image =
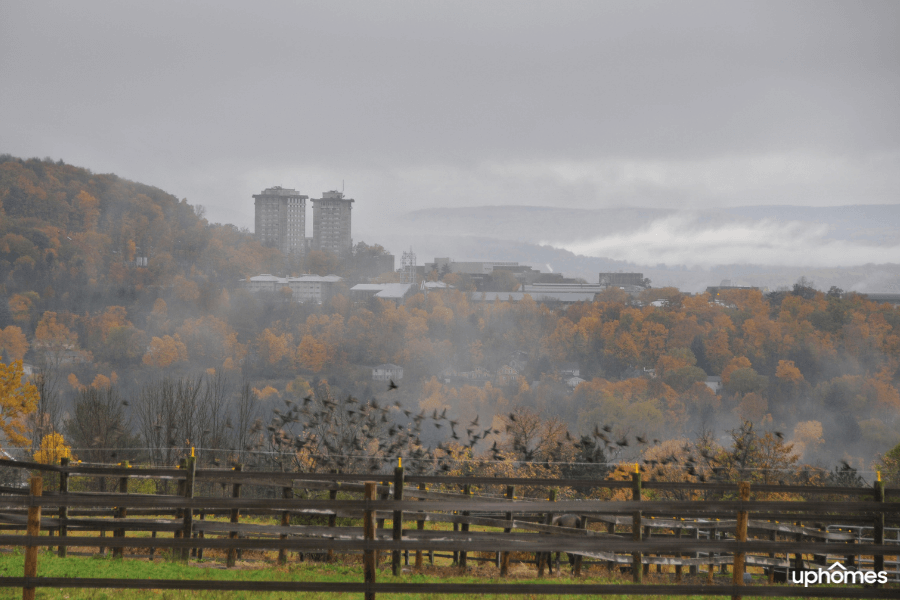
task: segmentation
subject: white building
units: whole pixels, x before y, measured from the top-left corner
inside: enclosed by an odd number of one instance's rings
[[[378,381],[388,381],[390,380],[397,381],[403,378],[403,368],[397,365],[391,364],[382,364],[372,368],[372,379]]]
[[[276,293],[286,288],[290,289],[292,302],[314,302],[321,303],[333,296],[335,292],[335,285],[342,281],[341,277],[334,275],[319,276],[315,275],[304,275],[297,277],[279,277],[269,274],[263,274],[246,279],[243,283],[243,287],[252,292],[267,292]]]

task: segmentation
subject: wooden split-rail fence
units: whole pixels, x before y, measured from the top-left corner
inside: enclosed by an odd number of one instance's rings
[[[0,467],[49,472],[59,485],[44,491],[41,477],[32,477],[29,489],[0,487],[0,529],[25,534],[0,534],[0,546],[25,548],[24,577],[0,577],[0,587],[22,587],[27,600],[38,587],[353,592],[374,598],[376,593],[617,594],[897,598],[900,593],[896,580],[900,540],[886,539],[885,532],[900,525],[900,489],[886,489],[880,481],[870,488],[858,488],[643,481],[639,472],[630,481],[405,475],[399,466],[392,475],[265,472],[197,468],[194,459],[186,459],[179,468],[102,467],[63,463],[59,466],[0,460]],[[38,547],[54,547],[63,558],[71,548],[111,549],[114,557],[137,551],[153,557],[161,551],[176,559],[203,558],[203,550],[216,551],[232,567],[242,552],[277,552],[281,564],[291,552],[330,561],[337,554],[362,553],[364,580],[356,583],[147,580],[37,577]],[[416,568],[445,556],[462,568],[475,561],[495,562],[503,579],[514,563],[531,564],[540,577],[553,566],[552,552],[573,555],[572,573],[577,579],[586,565],[597,564],[630,573],[633,584],[447,583],[426,584],[376,581],[380,553],[390,557],[391,574],[399,575],[412,557]],[[887,572],[892,580],[884,585],[830,587],[792,585],[788,572],[829,567],[838,561],[848,571]],[[558,490],[624,489],[630,501],[557,500]],[[70,479],[77,476],[118,481],[116,493],[92,493],[69,491]],[[130,493],[131,483],[147,478],[178,483],[175,495]],[[647,493],[704,491],[712,500],[646,500]],[[750,495],[774,492],[826,499],[797,501],[752,500]],[[835,523],[872,527],[872,539],[861,543],[857,533],[829,530]],[[674,575],[672,583],[645,585],[643,577],[654,570]],[[554,515],[579,515],[577,528],[553,525]],[[241,521],[249,516],[274,518],[275,524]],[[247,497],[246,489],[268,490],[268,497]],[[730,585],[723,585],[721,575],[731,568]],[[220,490],[221,496],[197,494],[202,490]],[[529,491],[529,498],[515,495],[517,489]],[[744,576],[754,570],[757,576],[750,582]],[[205,519],[209,516],[226,517],[228,521]]]

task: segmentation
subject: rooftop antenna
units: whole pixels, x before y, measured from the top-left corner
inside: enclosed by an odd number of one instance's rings
[[[342,181],[342,188],[341,192],[343,196],[344,190],[344,186],[345,182],[343,178]]]

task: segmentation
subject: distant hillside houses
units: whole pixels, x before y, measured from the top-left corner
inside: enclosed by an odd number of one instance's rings
[[[286,289],[290,290],[292,302],[310,302],[321,303],[329,299],[336,293],[335,286],[344,280],[340,277],[335,275],[320,276],[316,275],[304,275],[296,277],[279,277],[269,274],[262,274],[242,281],[242,287],[253,293],[265,292],[278,293]]]
[[[514,261],[455,261],[448,257],[436,257],[433,262],[424,264],[418,271],[419,276],[424,277],[431,271],[435,271],[441,275],[456,273],[464,274],[468,276],[478,291],[492,291],[494,276],[501,272],[511,273],[520,284],[547,283],[577,283],[578,279],[564,277],[562,273],[544,273],[527,265],[522,265]]]

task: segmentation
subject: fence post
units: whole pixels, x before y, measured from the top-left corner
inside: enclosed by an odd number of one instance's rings
[[[675,582],[680,584],[683,580],[683,568],[682,564],[675,564]],[[682,528],[678,526],[675,530],[675,538],[680,539],[682,535]],[[683,558],[687,555],[683,554],[678,555]]]
[[[204,548],[200,547],[195,549],[196,551],[196,556],[198,560],[203,560],[203,554]],[[202,510],[199,513],[199,518],[201,521],[205,521],[206,512]],[[201,530],[199,534],[195,534],[202,541],[205,537],[205,533]]]
[[[803,557],[801,553],[795,553],[794,564],[794,570],[803,570],[804,566],[803,561]],[[804,533],[801,531],[794,536],[794,540],[798,542],[802,542]],[[802,521],[796,521],[795,526],[802,529],[803,523]],[[790,565],[789,563],[788,571],[790,571]],[[788,560],[790,564],[790,562],[788,556]]]
[[[503,577],[507,577],[509,568],[510,556],[510,551],[504,551],[501,553],[500,576]],[[506,491],[506,499],[510,501],[514,499],[515,493],[515,486],[507,486]],[[512,521],[513,517],[513,512],[510,511],[505,514],[505,520]],[[511,526],[504,529],[504,533],[509,534],[512,530]]]
[[[58,557],[65,558],[67,554],[67,548],[63,543],[64,539],[67,535],[67,506],[60,506],[58,511],[60,546],[58,548]],[[68,495],[68,471],[64,470],[60,472],[59,487],[59,495]],[[70,459],[66,457],[60,458],[60,466],[64,469],[68,467]]]
[[[768,570],[768,583],[773,585],[775,578],[775,566],[773,563]],[[769,535],[769,541],[777,541],[778,535],[776,530],[772,530]],[[773,552],[768,554],[770,558],[776,558],[776,553]]]
[[[391,480],[384,480],[380,483],[383,487],[383,491],[380,495],[381,500],[389,500],[389,487],[391,484]],[[378,530],[382,530],[382,534],[385,528],[385,524],[386,518],[382,517],[377,519],[377,524],[376,526]],[[375,558],[376,556],[376,563],[380,562],[381,558],[381,554],[380,551],[376,551]]]
[[[633,582],[638,584],[642,583],[643,576],[642,561],[642,556],[641,552],[632,552],[632,566]],[[632,540],[638,542],[642,541],[642,529],[641,525],[642,517],[642,511],[636,509],[632,516]],[[632,475],[632,501],[641,501],[641,474],[636,463],[635,471]]]
[[[700,531],[699,524],[695,519],[694,524],[694,528],[691,532],[691,538],[699,542],[700,536]],[[688,570],[690,575],[695,576],[699,574],[699,565],[691,565]],[[696,552],[691,553],[691,558],[699,559],[700,552]]]
[[[712,560],[716,555],[716,553],[710,552],[708,554],[710,561],[708,565],[707,580],[710,584],[714,582],[715,566],[714,562]],[[711,541],[715,541],[718,537],[718,530],[714,527],[710,527],[708,539]]]
[[[37,571],[37,563],[38,547],[33,545],[28,545],[25,549],[24,577],[29,578],[36,577]],[[41,506],[31,506],[28,508],[27,527],[27,535],[31,537],[38,537],[40,534]],[[30,494],[32,497],[38,497],[42,495],[42,481],[41,477],[32,477],[30,480]],[[23,587],[23,600],[34,600],[35,596],[35,587]]]
[[[420,570],[423,566],[423,555],[422,550],[416,550],[415,555],[415,568]],[[424,530],[425,522],[424,518],[417,520],[417,530]],[[420,483],[418,486],[418,490],[425,491],[426,489],[425,483]],[[418,501],[425,501],[425,498],[420,497]]]
[[[282,512],[281,525],[285,527],[290,525],[290,510],[285,510]],[[278,563],[282,565],[286,564],[287,554],[286,549],[282,548],[278,550]],[[282,498],[286,500],[293,498],[293,487],[284,487],[282,490]],[[279,537],[283,540],[287,539],[287,534],[283,533]]]
[[[176,490],[176,496],[183,497],[185,493],[186,485],[186,479],[181,478],[177,481]],[[175,519],[183,519],[184,515],[184,510],[180,508],[176,510]],[[181,470],[186,469],[187,465],[186,459],[181,459],[177,468]],[[177,530],[174,534],[173,538],[179,538],[183,537],[183,530]]]
[[[334,512],[328,516],[328,527],[332,528],[336,527],[337,516]],[[334,489],[329,490],[329,499],[333,501],[337,499],[338,490],[336,486]],[[328,562],[332,562],[334,559],[334,548],[328,548],[326,557]]]
[[[582,563],[583,557],[580,553],[574,556],[573,577],[581,577]],[[582,514],[579,523],[578,528],[585,530],[587,529],[588,521],[588,517]]]
[[[184,489],[184,498],[188,499],[192,499],[194,495],[194,483],[196,468],[196,459],[192,455],[187,461],[187,470]],[[184,510],[183,523],[183,532],[182,537],[187,540],[191,540],[192,534],[192,530],[193,510],[189,507]],[[190,548],[186,547],[181,550],[181,561],[188,561],[190,556]]]
[[[733,575],[732,584],[735,586],[744,586],[744,579],[746,552],[736,552],[733,558]],[[737,520],[735,536],[739,543],[747,542],[748,534],[749,510],[742,510],[737,512]],[[749,502],[750,498],[750,482],[739,482],[739,499],[743,502]],[[738,595],[733,595],[731,600],[741,600],[742,596]]]
[[[467,569],[467,552],[462,550],[459,554],[459,566],[463,569]],[[471,484],[465,484],[464,486],[463,493],[467,496],[467,500],[471,493]],[[462,532],[469,532],[469,522],[462,522],[460,528]],[[462,511],[462,516],[465,517],[470,515],[470,511]]]
[[[398,457],[398,464],[394,474],[394,481],[393,500],[398,501],[403,501],[404,472],[401,461]],[[399,510],[393,510],[392,539],[399,542],[402,538],[403,512]],[[401,552],[399,548],[392,550],[392,572],[394,576],[398,576],[402,573],[401,562]]]
[[[652,536],[652,528],[649,526],[645,526],[643,529],[643,539],[649,540]],[[648,562],[647,564],[643,564],[642,567],[644,575],[650,575],[651,564]],[[648,558],[651,554],[647,554]]]
[[[878,545],[884,545],[885,542],[884,533],[885,520],[883,511],[875,515],[874,521],[873,542]],[[877,479],[874,485],[874,501],[881,503],[885,502],[885,493],[884,484],[881,479],[879,471]],[[885,570],[885,556],[882,554],[873,556],[873,570],[877,573]],[[882,584],[875,584],[880,587]]]
[[[371,590],[370,585],[376,583],[376,551],[373,549],[366,549],[363,556],[364,572],[364,581],[367,587],[364,596],[364,600],[375,600],[375,592]],[[368,506],[364,512],[364,517],[363,521],[364,529],[364,539],[370,543],[375,540],[375,511]],[[377,482],[365,482],[364,495],[367,504],[375,499]]]
[[[230,547],[227,552],[226,563],[226,567],[230,568],[235,566],[237,551],[236,547]],[[230,522],[234,524],[239,523],[239,507],[235,507],[231,509]],[[239,499],[241,494],[241,483],[233,483],[232,498],[235,499]],[[231,531],[229,534],[229,539],[236,540],[238,537],[238,531]],[[239,474],[242,470],[242,465],[239,464],[234,467],[234,471]]]
[[[545,564],[550,566],[549,567],[552,574],[552,566],[551,562],[552,558],[552,552],[536,552],[536,559],[538,571],[538,577],[543,577],[544,575]],[[548,500],[555,503],[557,495],[557,489],[550,489]],[[553,513],[548,511],[545,516],[545,525],[552,525]]]
[[[112,554],[113,558],[123,558],[124,554],[124,545],[125,529],[123,525],[114,529],[114,536],[122,539],[123,546],[114,547]],[[119,494],[128,494],[128,488],[129,476],[124,476],[119,478]],[[117,519],[125,519],[127,516],[127,509],[124,505],[116,508],[115,517]],[[122,464],[126,469],[130,466],[127,461]]]
[[[617,516],[613,516],[613,523],[607,523],[607,533],[614,536],[617,523]],[[612,574],[619,563],[612,561],[607,561],[606,566],[609,573]]]

